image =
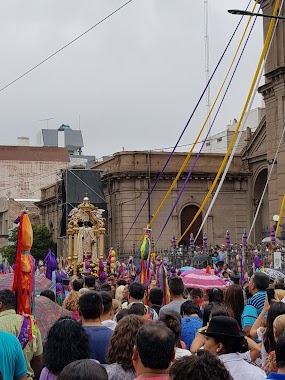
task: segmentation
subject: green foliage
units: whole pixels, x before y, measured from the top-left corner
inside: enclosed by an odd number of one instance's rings
[[[49,249],[56,253],[56,245],[51,239],[51,235],[47,227],[43,226],[39,227],[35,225],[32,225],[33,231],[33,245],[31,251],[32,256],[34,257],[36,261],[44,259]],[[11,236],[8,239],[9,244],[1,248],[0,247],[0,251],[4,259],[5,257],[10,265],[14,264],[16,260],[17,239],[18,227],[17,227],[12,230]]]

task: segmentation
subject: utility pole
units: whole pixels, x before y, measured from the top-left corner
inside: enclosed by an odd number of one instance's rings
[[[205,74],[206,84],[209,82],[210,76],[209,51],[209,42],[208,21],[208,0],[204,0],[204,37],[205,67]],[[209,85],[206,92],[206,104],[207,112],[209,113],[211,108],[210,89],[210,85]],[[208,122],[208,131],[209,131],[211,124],[211,117],[209,117]]]

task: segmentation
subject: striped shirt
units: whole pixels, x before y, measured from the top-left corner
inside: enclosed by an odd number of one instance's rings
[[[266,296],[266,291],[259,291],[247,301],[244,310],[242,314],[242,326],[243,330],[245,326],[253,326],[254,323],[258,317],[261,312],[263,308]]]

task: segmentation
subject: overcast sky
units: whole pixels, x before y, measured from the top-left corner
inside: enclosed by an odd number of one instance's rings
[[[29,136],[32,144],[36,144],[36,136],[40,129],[46,127],[46,123],[38,120],[54,117],[49,122],[49,128],[58,128],[62,123],[69,124],[74,129],[79,129],[79,117],[85,145],[83,152],[99,157],[123,150],[155,149],[174,146],[205,85],[203,0],[134,0],[128,6],[28,75],[0,93],[0,105],[1,145],[16,145],[17,136]],[[5,0],[1,2],[0,23],[0,43],[1,55],[0,88],[7,84],[100,20],[125,2],[125,0],[29,0]],[[257,63],[262,47],[262,19],[258,18],[246,52],[230,92],[212,133],[223,130],[232,118],[239,118]],[[213,70],[239,20],[239,16],[227,14],[227,9],[246,9],[249,0],[209,0],[210,68]],[[193,141],[206,115],[206,108],[204,100],[180,143],[186,145]],[[238,42],[236,38],[211,87],[211,98],[213,99],[229,65]],[[261,98],[257,97],[254,106],[261,105]],[[245,21],[237,36],[241,35]]]

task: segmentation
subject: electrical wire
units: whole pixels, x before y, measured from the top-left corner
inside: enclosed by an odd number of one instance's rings
[[[68,169],[69,173],[70,172],[87,187],[105,203],[107,201],[104,198],[93,189],[84,181],[73,172],[72,169]]]
[[[1,92],[13,84],[33,71],[44,63],[46,62],[56,55],[75,42],[92,30],[111,17],[129,4],[134,0],[129,0],[105,17],[98,22],[94,25],[68,43],[63,46],[52,54],[50,55],[39,63],[34,66],[30,69],[15,79],[4,86],[4,87],[0,88],[0,92]]]

